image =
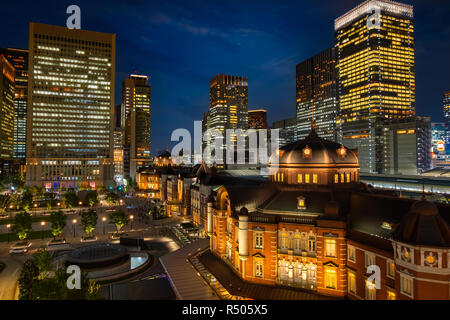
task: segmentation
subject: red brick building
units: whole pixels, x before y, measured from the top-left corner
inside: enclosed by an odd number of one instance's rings
[[[206,229],[210,237],[210,250],[233,270],[244,281],[271,286],[290,287],[296,290],[305,290],[332,297],[356,299],[449,299],[450,285],[450,206],[401,198],[387,192],[373,190],[370,186],[360,183],[357,151],[317,137],[313,125],[310,135],[304,139],[284,146],[279,151],[279,166],[270,166],[269,182],[252,185],[224,184],[208,197]],[[370,279],[373,271],[367,270],[370,265],[375,271],[376,282]]]

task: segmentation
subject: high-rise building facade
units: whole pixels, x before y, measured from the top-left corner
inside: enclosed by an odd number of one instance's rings
[[[227,129],[237,129],[248,130],[248,78],[246,77],[217,74],[210,82],[210,103],[209,114],[207,122],[208,129],[221,131],[223,138],[223,144],[222,151],[224,162],[226,158],[225,154],[226,132]],[[235,135],[231,135],[231,139],[235,144],[238,137]],[[207,147],[209,149],[211,137],[207,138]],[[208,163],[210,159],[205,159]]]
[[[116,127],[114,130],[113,135],[114,145],[113,149],[114,173],[114,178],[116,182],[120,184],[123,182],[124,174],[123,149],[122,136],[122,132],[121,127]]]
[[[335,20],[335,44],[337,60],[336,68],[338,73],[338,90],[340,109],[338,124],[342,128],[343,142],[347,147],[352,148],[358,147],[358,154],[362,172],[381,172],[383,165],[382,155],[383,149],[380,133],[376,129],[378,120],[405,118],[415,116],[415,78],[413,10],[412,6],[386,0],[368,0],[343,15]]]
[[[295,133],[297,126],[297,119],[295,118],[288,118],[290,119],[281,120],[273,122],[272,127],[272,129],[277,129],[279,130],[278,137],[278,143],[279,147],[281,147],[295,141]],[[310,123],[310,127],[311,129],[311,125]]]
[[[26,155],[26,123],[28,87],[28,50],[12,48],[8,48],[6,52],[6,56],[8,60],[13,66],[15,70],[15,87],[14,110],[14,158],[25,159]]]
[[[11,160],[13,157],[14,135],[14,105],[15,83],[15,70],[11,63],[6,58],[2,53],[0,56],[0,160]]]
[[[380,122],[377,123],[382,133],[383,155],[383,169],[381,173],[390,174],[417,175],[432,168],[432,142],[430,117],[417,117],[406,119],[401,119],[394,121],[390,120],[386,120],[384,124]]]
[[[150,130],[151,110],[151,87],[148,81],[148,76],[142,75],[136,75],[132,74],[128,78],[124,80],[122,90],[122,101],[121,112],[123,135],[124,175],[135,180],[137,169],[149,164],[151,160],[150,149],[150,144],[151,134]]]
[[[248,77],[232,76],[219,74],[210,81],[210,120],[211,128],[219,130],[222,132],[227,129],[248,129]]]
[[[446,124],[442,122],[432,122],[431,125],[431,136],[433,153],[436,154],[445,154],[447,147],[445,142],[446,136],[446,130],[447,132]]]
[[[263,109],[260,109],[256,110],[249,110],[248,113],[248,128],[251,129],[267,129],[267,111]]]
[[[110,34],[35,23],[30,23],[29,38],[29,89],[28,93],[26,161],[27,162],[26,177],[27,185],[43,186],[47,189],[60,190],[71,188],[95,188],[99,186],[112,187],[114,170],[113,165],[113,133],[115,70],[115,34]]]
[[[444,120],[445,119],[446,130],[445,141],[446,145],[449,145],[450,143],[450,91],[448,91],[444,93],[443,102]]]
[[[336,129],[336,120],[339,111],[338,102],[335,64],[336,60],[334,48],[330,48],[296,65],[296,94],[297,116],[297,126],[296,139],[303,139],[309,134],[313,115],[314,117],[318,134],[327,139],[333,141],[337,141],[341,138]]]

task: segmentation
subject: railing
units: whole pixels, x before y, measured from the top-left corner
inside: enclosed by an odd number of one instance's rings
[[[312,217],[282,217],[280,218],[281,222],[292,223],[296,223],[311,224],[314,222],[314,218]]]

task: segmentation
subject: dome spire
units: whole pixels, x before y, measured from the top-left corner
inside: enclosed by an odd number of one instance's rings
[[[311,130],[307,138],[307,139],[312,140],[320,139],[316,131],[316,125],[314,111],[314,99],[312,102],[312,115],[311,126]]]

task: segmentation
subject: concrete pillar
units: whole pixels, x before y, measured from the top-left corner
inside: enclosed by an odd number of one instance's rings
[[[248,243],[248,216],[246,215],[239,215],[239,256],[241,260],[245,260],[247,259],[249,254]]]
[[[211,236],[213,231],[213,215],[212,211],[213,207],[213,203],[212,202],[208,202],[207,207],[207,232],[208,236]]]

